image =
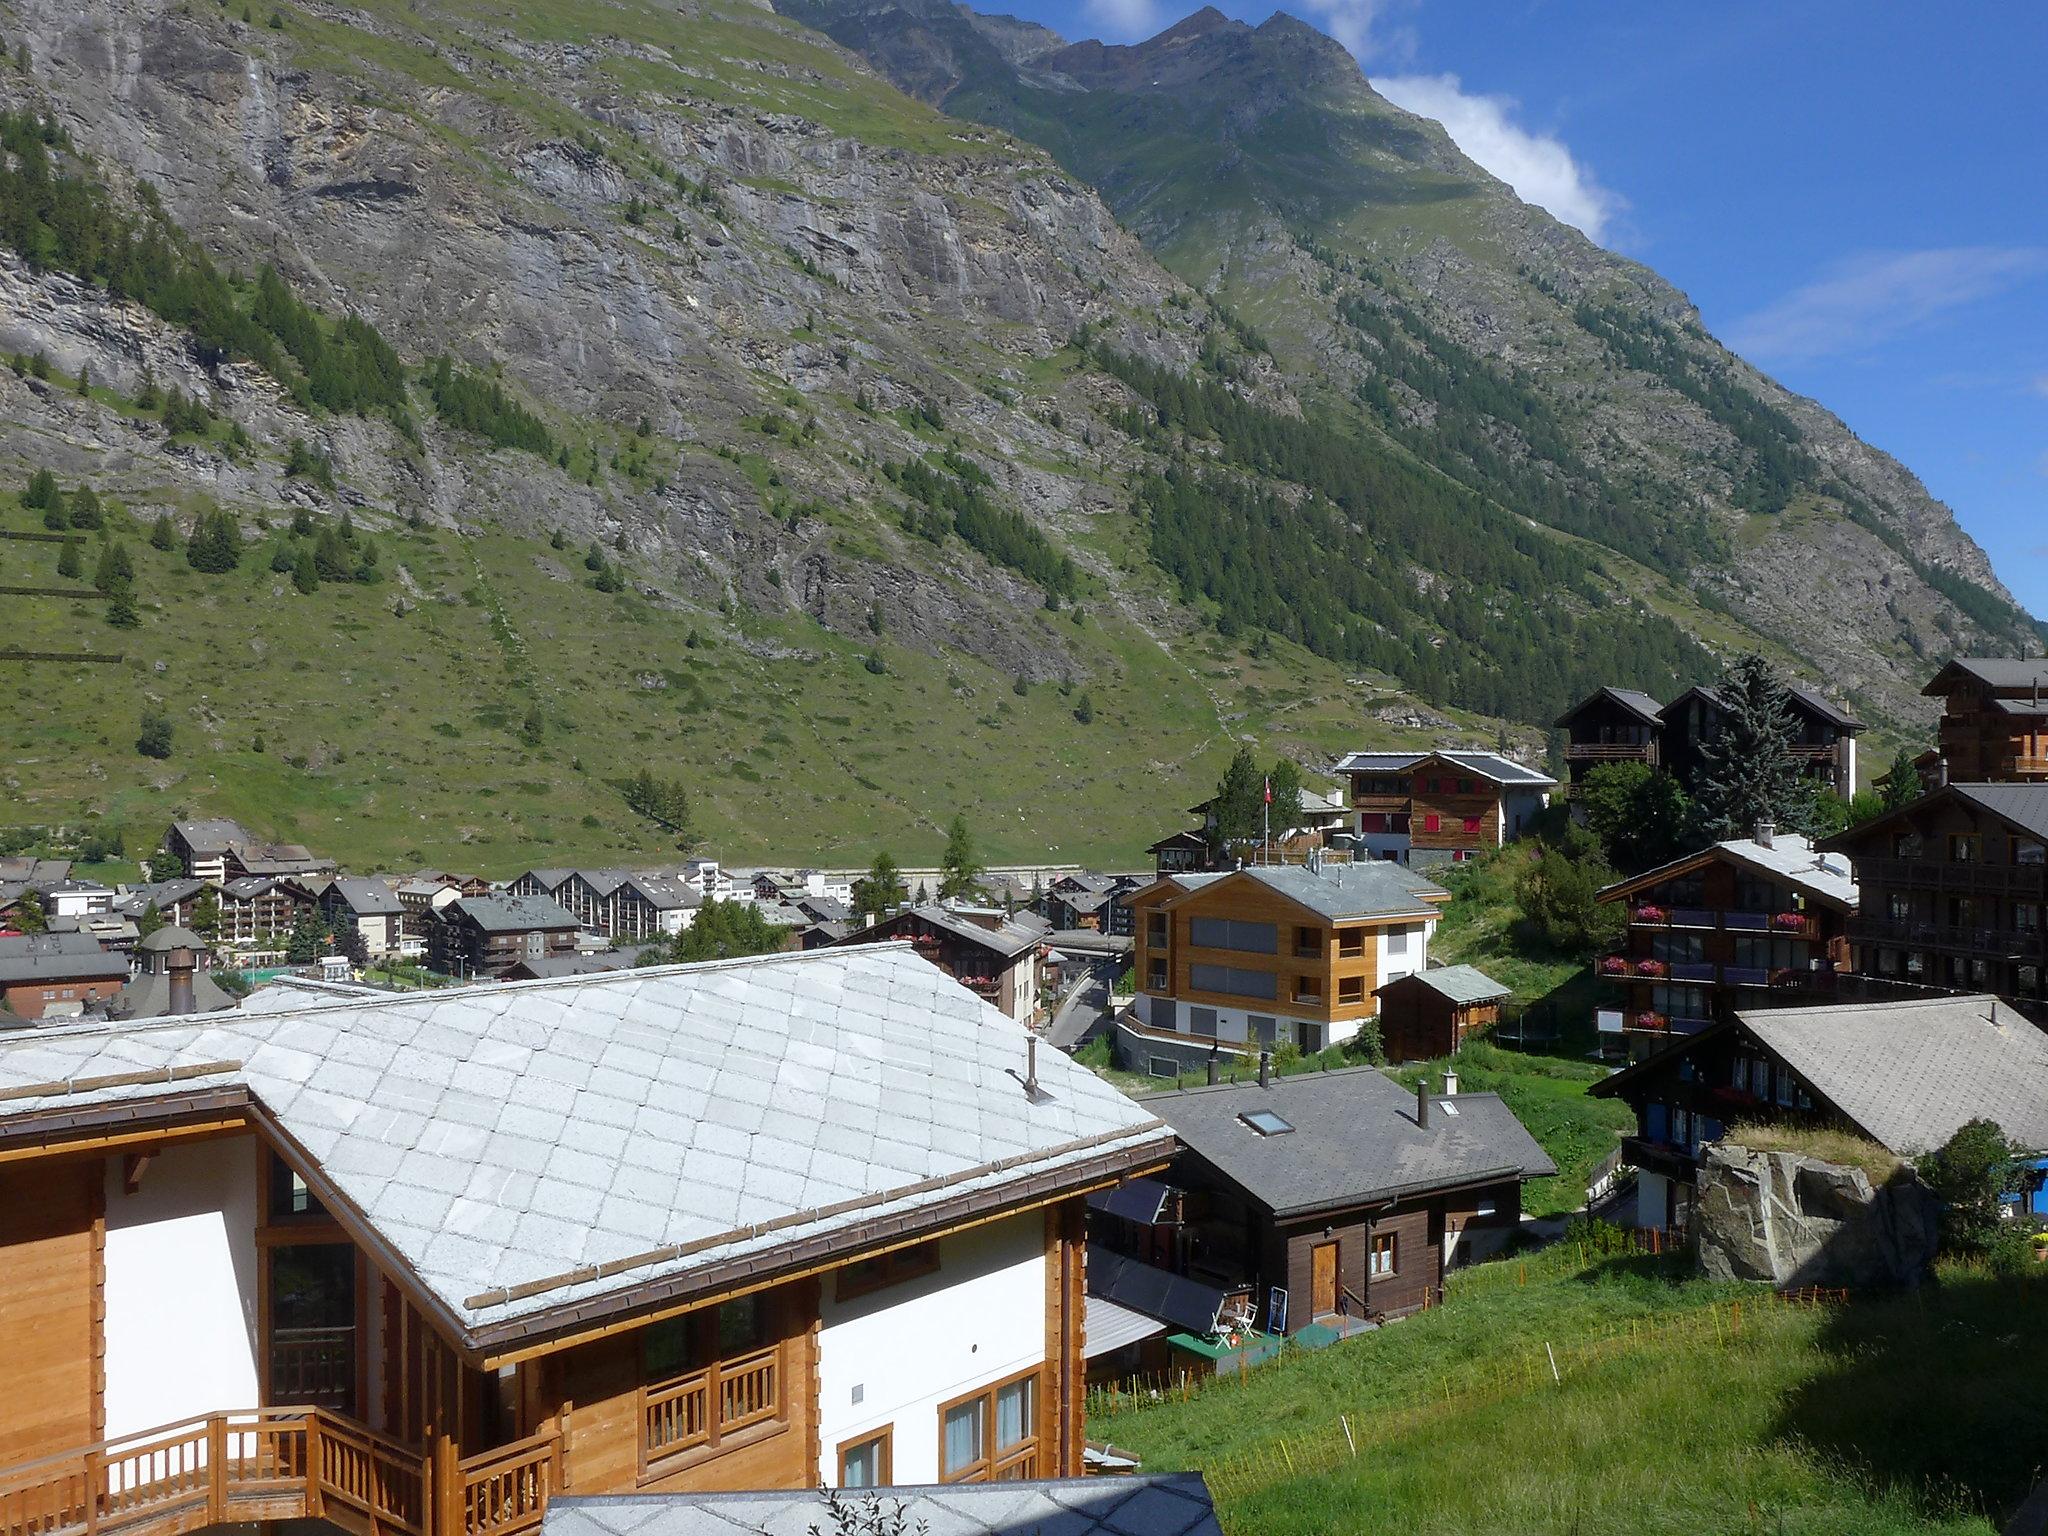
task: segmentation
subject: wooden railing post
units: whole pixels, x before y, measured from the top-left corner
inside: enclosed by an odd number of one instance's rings
[[[86,1536],[95,1536],[99,1524],[100,1486],[103,1469],[103,1454],[97,1450],[88,1450],[84,1456],[83,1499]]]
[[[320,1421],[318,1411],[309,1411],[304,1418],[304,1473],[306,1514],[308,1518],[321,1518],[324,1506],[321,1472]]]
[[[227,1442],[225,1414],[217,1414],[209,1416],[207,1447],[208,1473],[208,1500],[209,1520],[213,1523],[222,1523],[226,1520]]]

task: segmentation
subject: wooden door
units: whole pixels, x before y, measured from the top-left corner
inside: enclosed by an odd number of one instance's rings
[[[0,1330],[0,1353],[7,1375],[4,1409],[0,1409],[0,1467],[91,1444],[99,1438],[97,1404],[98,1341],[97,1314],[98,1235],[103,1173],[100,1159],[90,1158],[42,1167],[0,1169]]]
[[[1311,1278],[1312,1318],[1329,1315],[1337,1312],[1337,1295],[1339,1244],[1335,1242],[1317,1244],[1312,1251]]]

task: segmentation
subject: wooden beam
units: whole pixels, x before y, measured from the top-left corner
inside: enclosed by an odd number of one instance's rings
[[[125,1192],[130,1195],[139,1193],[142,1180],[156,1153],[156,1146],[151,1146],[128,1152],[123,1158],[123,1183]]]
[[[14,1147],[0,1147],[0,1164],[49,1159],[66,1159],[87,1154],[104,1154],[141,1147],[154,1149],[158,1146],[246,1133],[254,1129],[246,1115],[239,1114],[169,1126],[140,1127],[67,1140]]]

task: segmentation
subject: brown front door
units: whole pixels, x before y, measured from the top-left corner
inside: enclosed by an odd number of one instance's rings
[[[0,1395],[0,1466],[40,1458],[96,1441],[95,1224],[99,1210],[103,1163],[90,1158],[39,1168],[0,1169],[0,1360],[5,1360],[6,1384]]]
[[[1312,1317],[1326,1316],[1336,1312],[1339,1245],[1336,1241],[1316,1245],[1312,1251],[1311,1275]]]

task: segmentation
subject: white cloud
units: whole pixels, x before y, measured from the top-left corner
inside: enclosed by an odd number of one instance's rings
[[[1600,183],[1559,138],[1527,129],[1513,120],[1520,107],[1514,97],[1468,93],[1454,74],[1375,77],[1373,84],[1381,94],[1401,108],[1439,122],[1464,154],[1515,190],[1525,201],[1536,204],[1597,242],[1602,241],[1615,218],[1627,207],[1624,199]]]
[[[1158,0],[1085,0],[1084,10],[1107,42],[1132,42],[1151,37],[1162,29],[1164,20]]]
[[[2030,382],[2029,388],[2032,393],[2048,398],[2048,373],[2043,373],[2035,376]]]
[[[1319,19],[1328,33],[1347,48],[1360,63],[1406,63],[1414,57],[1418,43],[1413,27],[1389,22],[1390,14],[1407,7],[1411,0],[1302,0],[1303,9]]]
[[[1762,361],[1802,360],[1855,350],[1925,323],[1945,312],[1998,294],[2048,270],[2048,248],[1980,246],[1857,255],[1837,263],[1816,280],[1730,325],[1727,338],[1734,349]]]

